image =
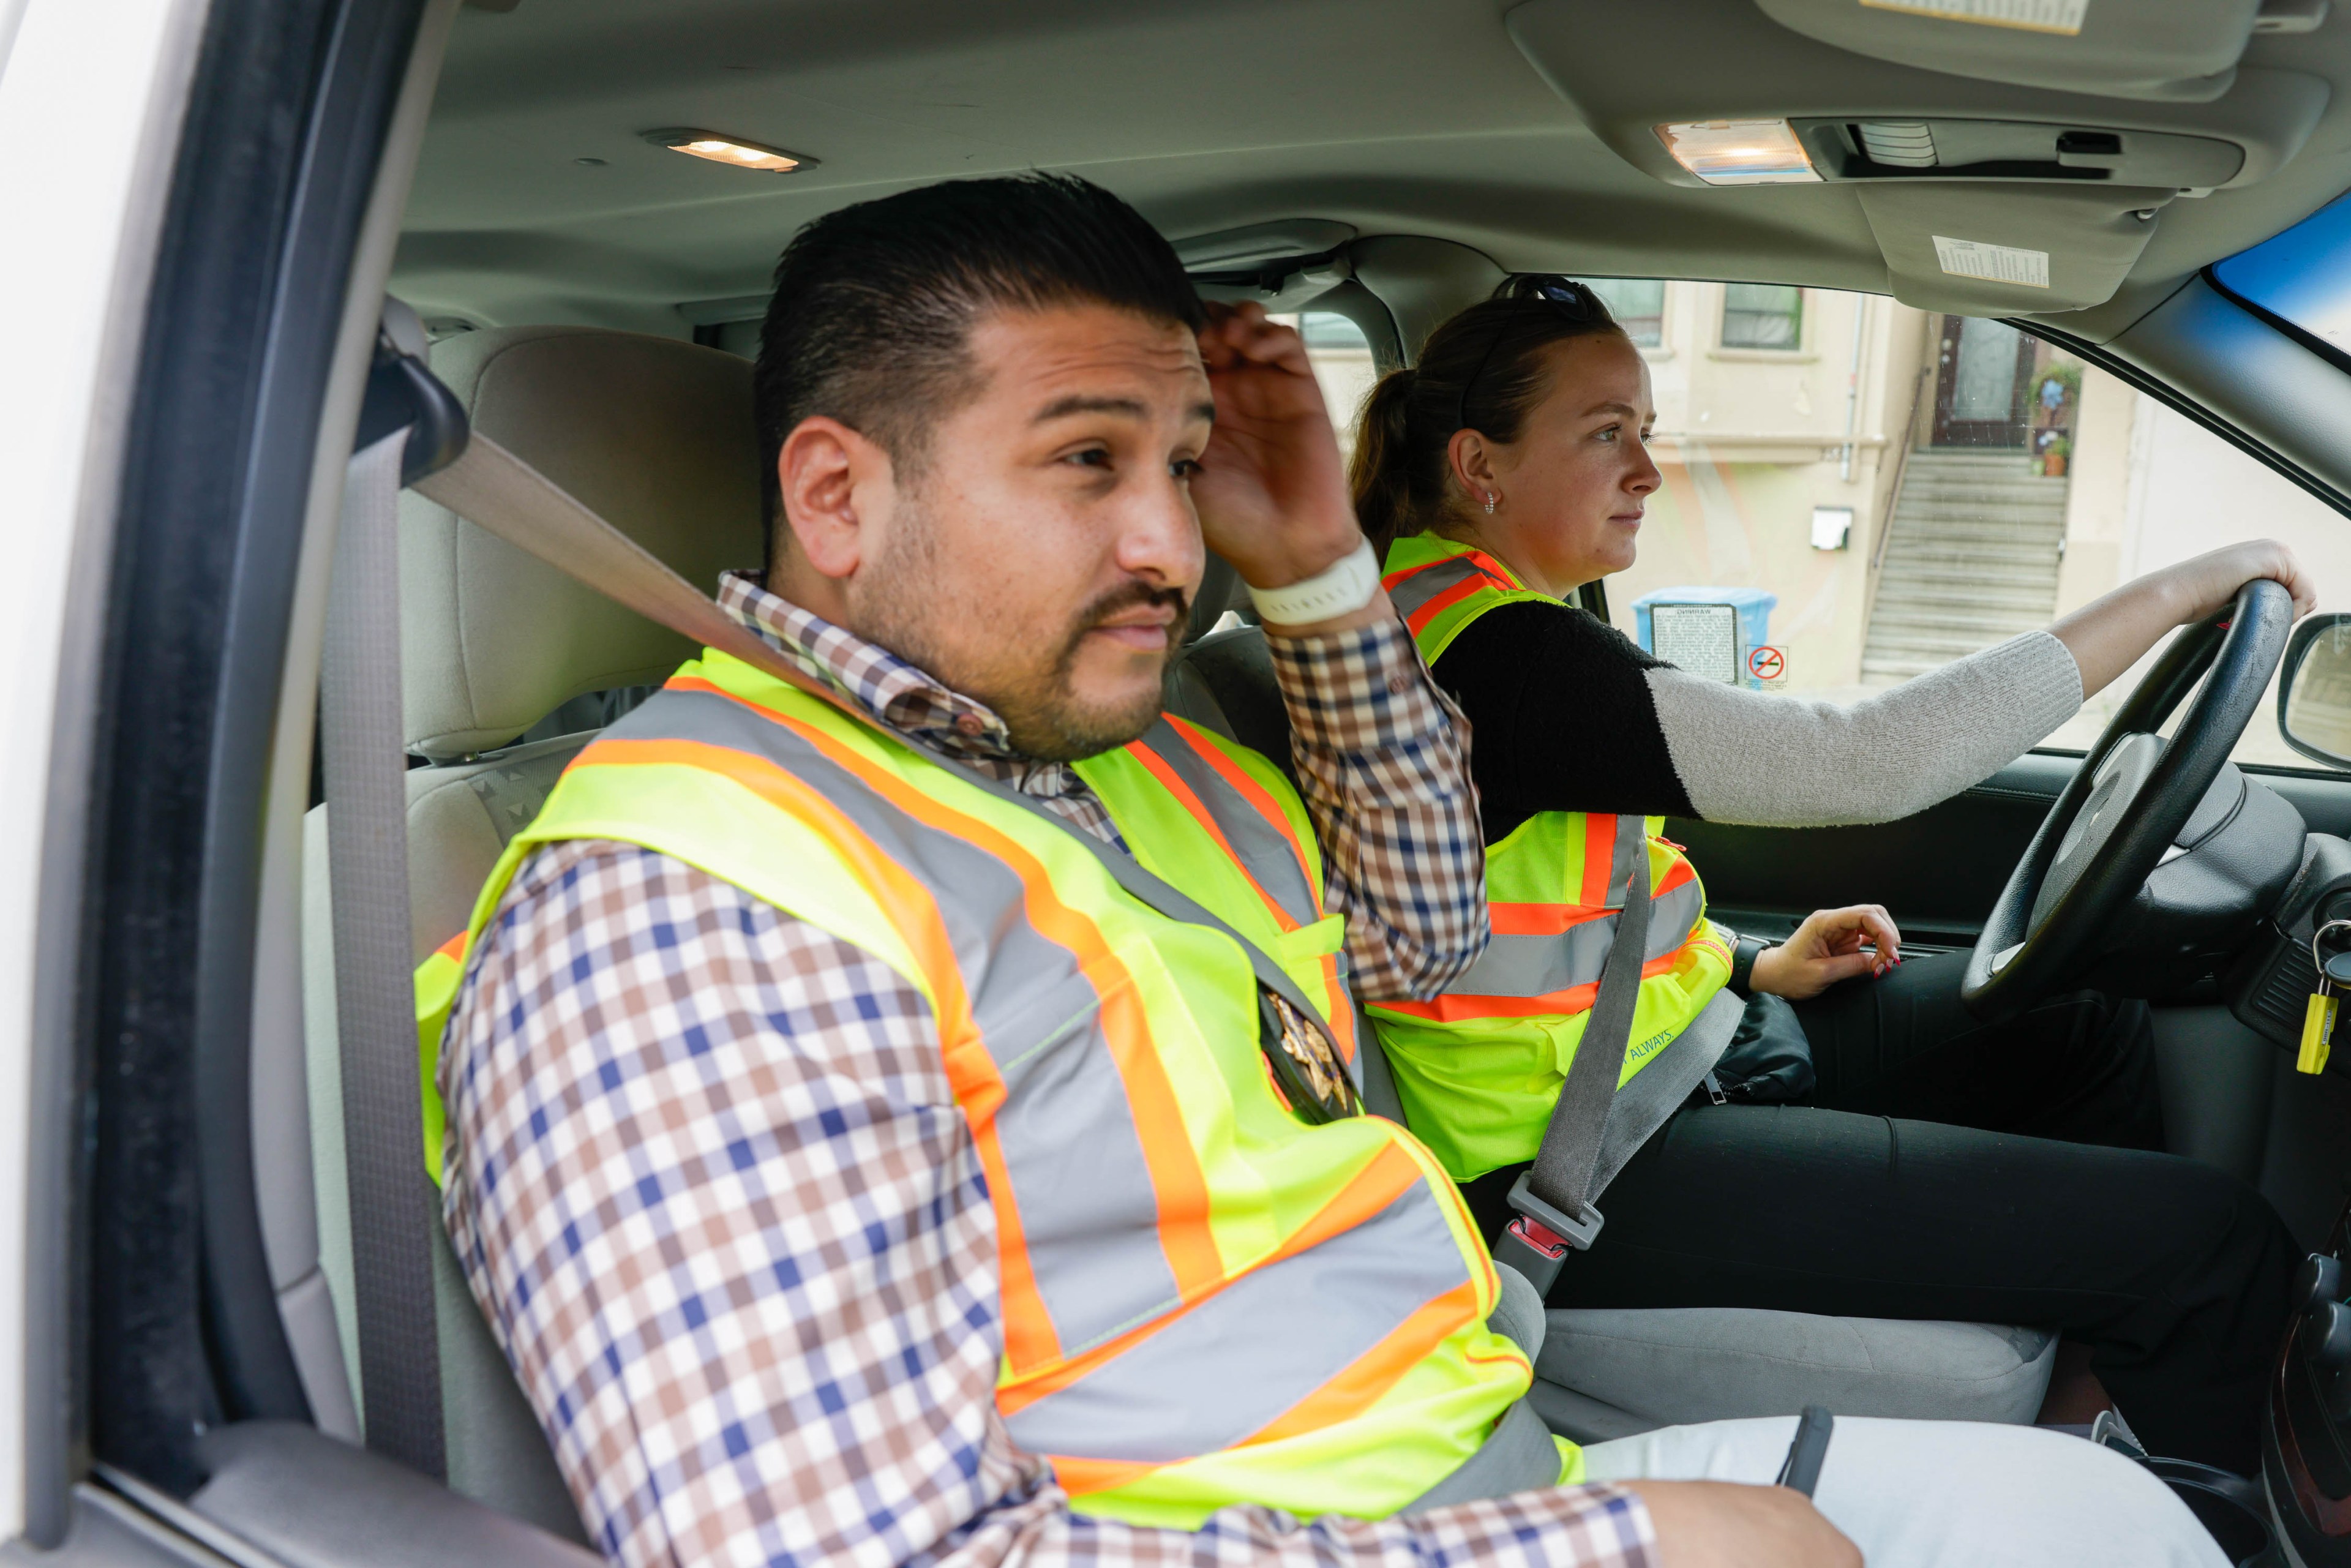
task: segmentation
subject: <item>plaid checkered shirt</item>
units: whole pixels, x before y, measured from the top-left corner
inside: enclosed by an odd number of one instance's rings
[[[1487,1563],[1644,1568],[1655,1560],[1651,1521],[1636,1495],[1611,1485],[1556,1489],[1374,1521],[1230,1507],[1189,1532],[1075,1515],[1045,1463],[1012,1446],[993,1400],[1002,1345],[996,1222],[973,1143],[946,1079],[933,1017],[919,992],[877,957],[691,866],[632,845],[573,841],[537,851],[517,873],[473,955],[444,1047],[447,1226],[470,1284],[540,1421],[594,1543],[627,1568],[705,1564],[1157,1565]],[[1346,912],[1355,980],[1371,996],[1429,996],[1474,962],[1487,934],[1477,812],[1458,730],[1402,625],[1270,643],[1291,721],[1302,791],[1329,864],[1329,906]],[[1068,767],[1015,756],[998,716],[885,652],[730,573],[720,600],[736,617],[910,740],[1034,794],[1083,830],[1117,840],[1102,806]]]

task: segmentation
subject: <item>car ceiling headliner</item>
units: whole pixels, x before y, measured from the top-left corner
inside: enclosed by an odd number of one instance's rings
[[[1509,269],[1731,278],[1884,291],[1888,274],[1850,184],[1695,190],[1659,183],[1604,147],[1518,51],[1503,24],[1509,0],[1034,0],[994,5],[953,0],[524,0],[512,12],[461,11],[415,175],[392,286],[423,312],[490,324],[572,320],[682,336],[681,304],[763,293],[778,247],[797,226],[834,207],[941,178],[1045,168],[1079,172],[1123,193],[1175,238],[1287,217],[1334,218],[1365,234],[1426,235],[1475,246]],[[2334,89],[2326,114],[2297,158],[2267,182],[2171,204],[2122,291],[2108,305],[2047,319],[2091,340],[2109,338],[2165,297],[2190,272],[2295,222],[2351,184],[2351,7],[2341,5],[2317,34],[2255,38],[2244,59],[2324,76]],[[789,176],[725,169],[644,142],[644,131],[689,126],[780,146],[820,162]],[[1668,74],[1710,42],[1682,34],[1656,38],[1652,68]],[[1713,0],[1749,26],[1750,0]],[[1889,68],[1853,55],[1855,80]],[[1614,9],[1638,27],[1638,5]]]

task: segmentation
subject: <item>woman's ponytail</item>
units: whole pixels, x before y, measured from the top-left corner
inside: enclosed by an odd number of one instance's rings
[[[1408,407],[1416,377],[1414,369],[1403,368],[1383,376],[1369,392],[1359,413],[1355,448],[1349,465],[1349,485],[1361,528],[1383,561],[1389,546],[1400,536],[1419,531],[1412,523],[1411,483],[1407,473]]]

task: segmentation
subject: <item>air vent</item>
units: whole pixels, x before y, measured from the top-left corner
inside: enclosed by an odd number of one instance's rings
[[[1855,127],[1865,152],[1872,161],[1882,165],[1904,168],[1931,168],[1938,162],[1931,128],[1924,121],[1863,121]]]

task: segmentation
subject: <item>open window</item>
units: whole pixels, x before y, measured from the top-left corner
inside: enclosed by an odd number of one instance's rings
[[[1662,655],[1758,689],[1853,700],[2054,620],[2128,580],[2238,538],[2280,538],[2311,568],[2327,609],[2351,601],[2351,534],[2333,500],[2293,481],[2176,405],[2068,346],[1998,319],[1913,309],[1887,298],[1773,285],[1677,281],[1640,285],[1598,279],[1604,298],[1656,313],[1627,319],[1636,340],[1673,339],[1719,293],[1722,345],[1772,352],[1648,357],[1659,416],[1651,450],[1664,476],[1641,534],[1638,562],[1606,583],[1615,623]],[[2240,763],[2302,768],[2265,707],[2234,749]],[[2048,741],[2054,749],[2086,747],[2137,678],[2135,670]],[[1721,633],[1695,607],[1720,605]]]

